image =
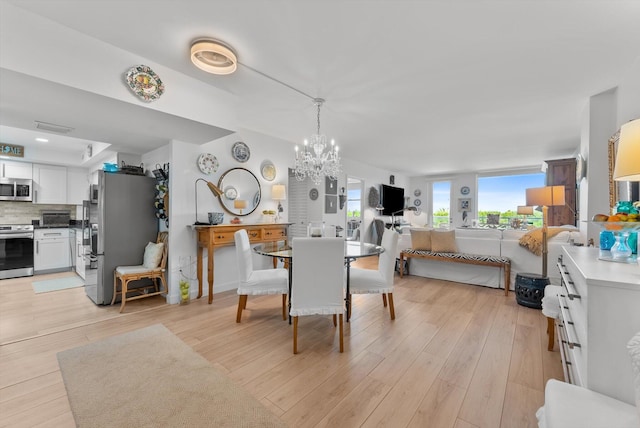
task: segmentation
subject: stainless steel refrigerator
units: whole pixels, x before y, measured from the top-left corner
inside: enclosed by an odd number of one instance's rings
[[[152,177],[99,171],[97,204],[89,204],[89,219],[97,219],[97,223],[91,224],[91,262],[86,272],[85,289],[88,296],[97,304],[110,304],[113,296],[113,273],[116,266],[142,265],[145,247],[149,242],[156,242],[158,230],[158,221],[155,215],[154,201],[156,180]]]

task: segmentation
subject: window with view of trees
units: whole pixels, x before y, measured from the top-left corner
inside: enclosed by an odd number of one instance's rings
[[[434,227],[439,227],[440,224],[450,224],[450,214],[451,181],[438,181],[432,183],[432,222]]]
[[[480,224],[487,224],[487,218],[488,214],[500,214],[499,225],[510,225],[513,218],[525,221],[525,216],[517,214],[517,206],[524,206],[526,202],[525,189],[535,187],[541,187],[545,185],[545,174],[541,172],[536,173],[493,176],[484,176],[478,177],[478,219]],[[534,210],[534,214],[526,218],[528,224],[538,227],[542,226],[542,212]]]

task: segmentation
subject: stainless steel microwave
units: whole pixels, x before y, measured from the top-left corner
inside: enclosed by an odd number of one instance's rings
[[[33,181],[30,179],[22,179],[0,178],[0,201],[24,201],[31,202],[33,199]]]

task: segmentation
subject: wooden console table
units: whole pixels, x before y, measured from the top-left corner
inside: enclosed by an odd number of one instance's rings
[[[197,234],[197,258],[198,298],[202,297],[203,283],[203,276],[202,272],[203,264],[203,251],[207,249],[208,262],[207,266],[208,276],[208,303],[211,304],[213,299],[214,265],[214,250],[219,247],[235,245],[234,234],[237,230],[244,229],[246,230],[251,243],[257,243],[277,241],[287,239],[289,223],[267,223],[263,224],[241,224],[235,225],[231,224],[215,225],[198,225],[194,226]]]

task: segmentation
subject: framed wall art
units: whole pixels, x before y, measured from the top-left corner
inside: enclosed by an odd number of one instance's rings
[[[328,214],[336,214],[337,212],[337,195],[326,195],[325,198],[325,213]]]
[[[329,177],[325,177],[325,194],[328,195],[337,195],[337,180]]]
[[[470,211],[472,208],[471,199],[469,198],[461,198],[459,199],[458,200],[458,211]]]

